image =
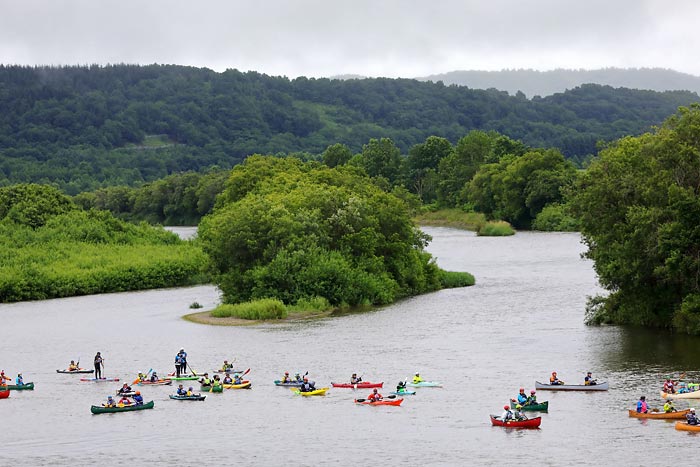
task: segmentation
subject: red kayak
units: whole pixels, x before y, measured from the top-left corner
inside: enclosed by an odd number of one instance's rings
[[[375,406],[379,405],[383,405],[398,406],[402,403],[404,399],[400,398],[395,399],[385,399],[377,401],[371,401],[363,399],[356,399],[355,402],[356,404],[371,405]]]
[[[332,387],[339,388],[347,388],[362,389],[379,388],[383,388],[383,382],[378,383],[374,383],[362,381],[362,382],[356,384],[346,383],[331,383]]]
[[[491,415],[490,418],[493,426],[499,426],[511,428],[538,428],[541,423],[541,417],[517,421],[518,420],[512,420],[507,422],[503,422],[499,417]]]
[[[9,397],[11,392],[8,388],[8,390],[2,391],[0,391],[0,399],[4,399]]]
[[[148,380],[144,381],[140,381],[136,384],[141,385],[170,385],[172,384],[172,380],[168,379],[167,380],[161,379],[163,380],[159,380],[152,382]]]

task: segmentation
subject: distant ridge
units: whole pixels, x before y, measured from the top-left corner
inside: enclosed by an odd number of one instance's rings
[[[691,91],[700,94],[700,77],[665,68],[605,68],[592,70],[557,69],[549,71],[540,71],[529,69],[519,69],[495,71],[470,70],[456,71],[416,78],[421,81],[441,81],[447,85],[455,84],[477,89],[486,89],[495,88],[513,95],[520,91],[530,98],[537,95],[544,97],[589,83],[634,89],[659,91],[682,90]]]

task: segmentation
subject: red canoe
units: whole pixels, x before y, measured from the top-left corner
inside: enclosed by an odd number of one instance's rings
[[[0,399],[8,398],[9,396],[11,391],[10,390],[6,390],[4,391],[0,391]]]
[[[383,382],[378,383],[374,383],[362,381],[362,382],[356,384],[346,383],[331,383],[332,387],[339,388],[347,388],[362,389],[379,388],[383,388]]]
[[[493,426],[501,426],[511,428],[538,428],[541,423],[541,417],[538,417],[525,420],[517,421],[514,420],[506,422],[505,423],[498,417],[491,415],[490,418]]]

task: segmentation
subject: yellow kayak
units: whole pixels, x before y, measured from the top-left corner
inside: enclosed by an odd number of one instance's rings
[[[224,389],[246,389],[251,387],[252,383],[248,380],[244,380],[241,384],[223,384]]]
[[[306,392],[302,392],[297,388],[289,388],[296,394],[298,394],[304,396],[322,396],[326,394],[326,393],[329,389],[329,387],[324,387],[326,388],[315,389],[317,390]]]

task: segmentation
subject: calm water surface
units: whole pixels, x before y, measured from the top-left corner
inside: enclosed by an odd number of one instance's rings
[[[8,400],[0,400],[0,465],[193,465],[204,462],[270,465],[293,462],[299,465],[394,465],[401,462],[430,465],[581,465],[586,464],[667,465],[669,452],[677,462],[697,456],[700,436],[675,431],[671,422],[630,420],[625,412],[642,393],[659,406],[658,389],[664,376],[685,371],[697,380],[700,339],[612,327],[585,327],[582,320],[586,297],[599,291],[591,263],[579,257],[583,249],[577,234],[520,233],[510,238],[478,238],[469,232],[443,228],[425,228],[435,238],[429,248],[444,269],[471,271],[478,279],[475,287],[442,291],[403,301],[379,310],[305,322],[244,327],[216,327],[193,324],[180,319],[194,300],[211,309],[219,300],[217,289],[209,286],[95,296],[1,305],[0,367],[36,383],[36,391],[14,392]],[[89,368],[96,350],[104,355],[107,375],[131,381],[139,370],[172,371],[174,355],[183,346],[192,365],[199,372],[213,369],[225,359],[237,358],[237,366],[251,369],[252,390],[211,394],[203,403],[169,401],[169,387],[144,388],[145,400],[155,400],[155,410],[124,414],[91,416],[89,408],[113,393],[120,383],[80,383],[77,375],[59,375],[54,372],[76,358]],[[272,384],[284,370],[307,372],[319,387],[347,379],[353,371],[391,386],[419,370],[425,379],[443,381],[444,388],[421,388],[400,407],[354,406],[353,397],[365,397],[370,391],[332,389],[325,398],[302,398]],[[544,414],[541,429],[521,431],[490,427],[488,413],[498,413],[521,385],[530,391],[536,379],[545,380],[553,369],[567,382],[581,382],[586,371],[612,384],[609,392],[597,394],[538,393],[540,400],[550,400],[550,414]]]

